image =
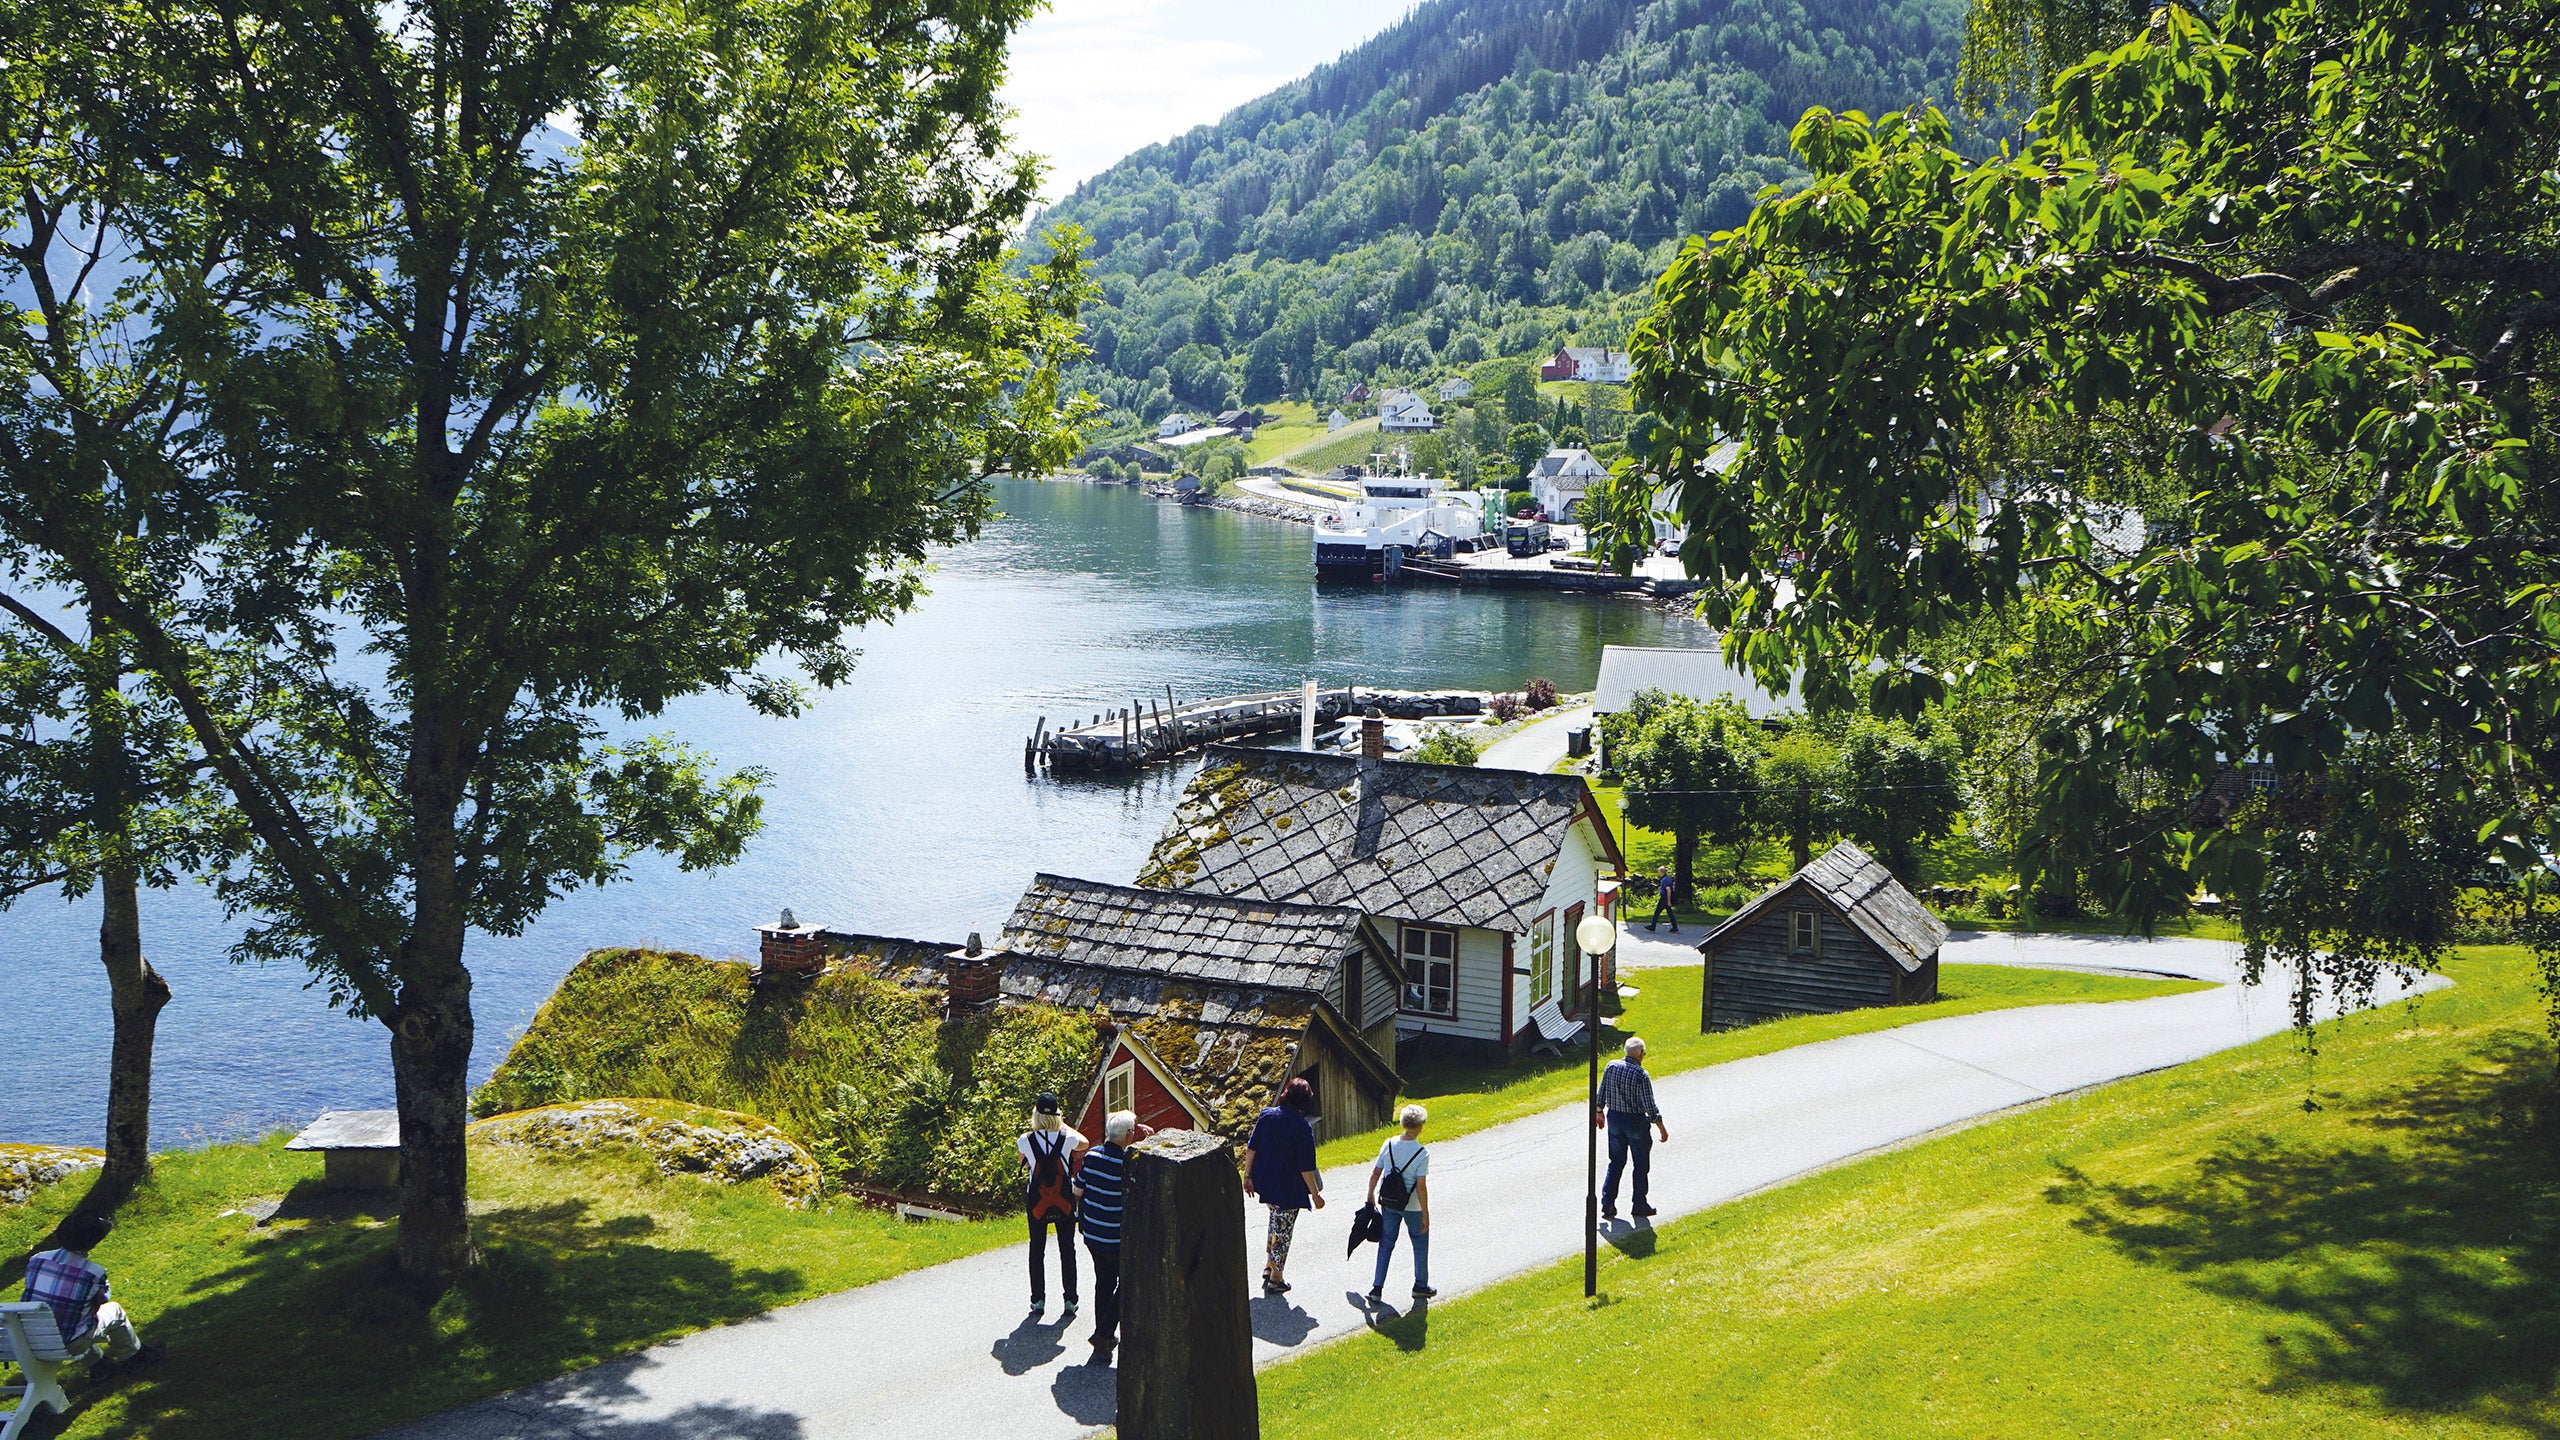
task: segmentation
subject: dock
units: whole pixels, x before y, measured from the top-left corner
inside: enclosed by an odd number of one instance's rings
[[[1052,729],[1046,716],[1040,717],[1025,744],[1025,771],[1130,771],[1217,743],[1294,732],[1302,725],[1304,690],[1273,691],[1178,701],[1169,686],[1161,702],[1151,695]],[[1319,729],[1374,707],[1390,718],[1408,719],[1482,714],[1488,696],[1472,691],[1400,691],[1348,686],[1316,692],[1316,717]]]

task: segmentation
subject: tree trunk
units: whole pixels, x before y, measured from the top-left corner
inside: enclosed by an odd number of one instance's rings
[[[401,1272],[424,1291],[442,1292],[474,1261],[468,1220],[465,1128],[468,1118],[468,1072],[474,1029],[470,999],[471,979],[461,962],[459,926],[448,940],[449,954],[417,967],[418,973],[401,987],[391,1046],[401,1140],[401,1209],[399,1253]]]
[[[171,998],[170,988],[142,954],[138,914],[139,873],[131,863],[111,863],[100,880],[105,909],[100,932],[100,951],[111,985],[112,1035],[104,1168],[79,1208],[103,1213],[115,1209],[151,1172],[150,1111],[157,1016]]]
[[[1698,842],[1697,831],[1686,828],[1677,828],[1674,832],[1675,851],[1674,868],[1680,903],[1694,907],[1693,895],[1695,884],[1693,877],[1694,860]]]
[[[1809,864],[1812,816],[1812,809],[1809,780],[1800,780],[1797,787],[1791,821],[1791,838],[1794,869],[1800,871]]]

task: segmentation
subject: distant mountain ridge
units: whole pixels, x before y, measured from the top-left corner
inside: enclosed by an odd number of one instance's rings
[[[1082,226],[1103,293],[1088,326],[1096,356],[1084,379],[1128,427],[1178,408],[1216,410],[1292,392],[1329,402],[1356,380],[1416,382],[1497,356],[1530,356],[1561,342],[1618,343],[1678,237],[1737,224],[1762,186],[1799,177],[1784,138],[1807,106],[1883,110],[1946,94],[1961,40],[1961,0],[1431,0],[1377,37],[1210,125],[1137,152],[1080,185],[1041,220]]]

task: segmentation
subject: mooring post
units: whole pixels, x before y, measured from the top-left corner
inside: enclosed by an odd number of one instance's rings
[[[1259,1428],[1247,1287],[1243,1198],[1238,1170],[1228,1142],[1214,1133],[1163,1131],[1134,1147],[1128,1167],[1122,1250],[1122,1341],[1117,1370],[1117,1433],[1121,1440],[1258,1440]]]
[[[1176,751],[1186,747],[1183,724],[1172,686],[1168,683],[1166,687],[1166,698],[1168,709],[1174,720],[1174,738]]]

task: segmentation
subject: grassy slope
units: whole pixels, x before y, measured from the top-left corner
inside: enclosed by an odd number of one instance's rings
[[[2545,1437],[2560,1433],[2560,1114],[2529,961],[2512,949],[2467,952],[2451,966],[2457,989],[2341,1022],[2323,1033],[2316,1071],[2287,1036],[2000,1118],[1955,1135],[1866,1160],[1661,1228],[1647,1252],[1610,1255],[1596,1306],[1582,1299],[1578,1262],[1554,1266],[1264,1373],[1265,1429],[1297,1440],[1466,1434],[1538,1437],[1588,1434],[1595,1414],[1626,1433],[1731,1437],[2006,1436]]]
[[[1280,461],[1301,472],[1318,473],[1343,465],[1361,466],[1382,441],[1375,416],[1352,421],[1342,431],[1322,433],[1278,457]]]
[[[687,1177],[665,1178],[637,1154],[562,1161],[507,1147],[474,1147],[472,1206],[486,1264],[461,1288],[422,1310],[398,1289],[391,1262],[394,1226],[319,1189],[319,1156],[284,1152],[279,1138],[162,1155],[157,1178],[120,1213],[118,1230],[97,1252],[146,1338],[167,1346],[166,1358],[135,1376],[108,1384],[74,1381],[70,1437],[148,1434],[158,1440],[273,1440],[359,1436],[691,1331],[1020,1239],[1018,1222],[916,1225],[853,1206],[799,1213],[784,1210],[764,1184],[729,1189]],[[27,1206],[0,1208],[0,1279],[14,1298],[24,1255],[77,1196],[75,1185],[55,1187]],[[258,1197],[284,1197],[287,1209],[265,1229],[223,1212]]]
[[[1642,1034],[1648,1042],[1648,1067],[1660,1076],[1793,1046],[1943,1017],[2033,1004],[2128,999],[2205,988],[2199,984],[1996,966],[1948,965],[1941,970],[1941,1000],[1933,1004],[1801,1017],[1704,1035],[1697,1028],[1702,971],[1688,968],[1628,972],[1627,983],[1639,990],[1602,1035],[1604,1053],[1620,1044],[1624,1034]],[[1404,1096],[1423,1102],[1431,1113],[1433,1135],[1444,1140],[1571,1103],[1586,1093],[1588,1058],[1576,1053],[1503,1068],[1418,1060],[1406,1066]],[[1320,1149],[1320,1161],[1329,1166],[1356,1166],[1372,1158],[1386,1130],[1331,1140]]]
[[[1267,403],[1263,407],[1271,422],[1255,429],[1253,442],[1245,448],[1248,462],[1255,465],[1266,463],[1325,434],[1322,417],[1305,401]]]

